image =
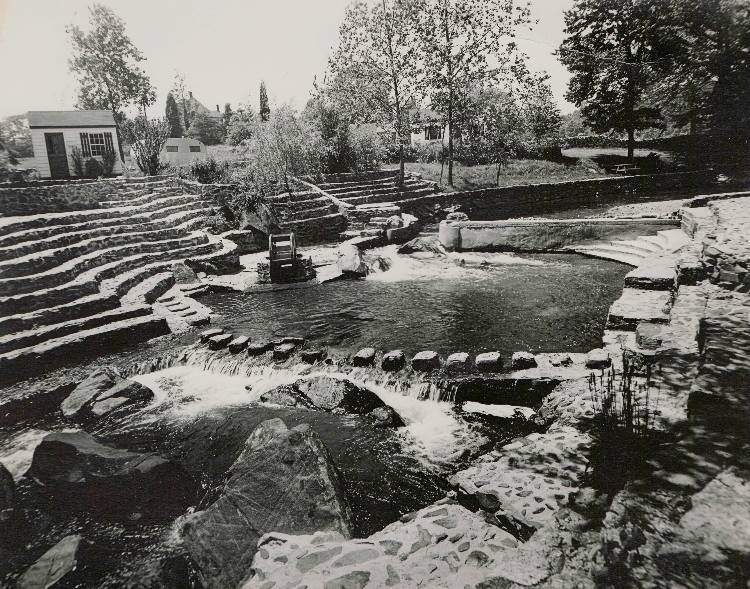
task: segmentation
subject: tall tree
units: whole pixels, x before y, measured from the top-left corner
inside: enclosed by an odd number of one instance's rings
[[[411,0],[380,0],[370,7],[364,2],[355,2],[347,8],[343,22],[340,27],[338,48],[329,61],[331,77],[331,90],[340,104],[346,104],[353,120],[360,122],[376,122],[384,128],[392,130],[399,149],[399,183],[403,183],[404,173],[404,144],[409,138],[408,106],[416,103],[421,96],[416,50],[417,38],[415,34],[416,4]]]
[[[523,59],[513,41],[516,29],[530,24],[530,14],[528,5],[515,6],[513,0],[419,0],[420,8],[417,28],[419,35],[420,61],[424,70],[425,79],[430,90],[432,106],[444,115],[448,125],[448,184],[453,186],[453,165],[454,137],[456,133],[455,123],[471,89],[477,86],[495,81],[502,77],[526,74]]]
[[[270,116],[270,109],[265,82],[261,81],[260,86],[260,98],[259,102],[260,104],[259,113],[262,121],[268,121]]]
[[[186,86],[184,74],[177,72],[173,83],[172,93],[175,97],[180,107],[182,120],[182,126],[185,132],[189,130],[193,114],[190,107],[188,92]]]
[[[255,126],[255,115],[253,109],[248,105],[240,105],[232,114],[227,127],[226,140],[228,144],[236,146],[249,139],[250,139]]]
[[[567,98],[580,107],[586,123],[598,132],[626,132],[628,137],[628,159],[633,160],[636,130],[663,125],[660,109],[645,100],[647,90],[654,80],[654,67],[668,53],[659,20],[655,15],[656,3],[645,0],[576,0],[574,6],[565,13],[566,36],[560,48],[560,59],[572,73]]]
[[[89,19],[90,29],[87,33],[77,26],[71,25],[66,29],[71,38],[73,49],[73,56],[69,61],[70,69],[78,78],[79,83],[77,107],[83,109],[95,109],[110,110],[113,114],[119,132],[124,118],[123,109],[132,104],[139,106],[153,104],[156,98],[148,77],[138,64],[146,60],[142,54],[133,44],[126,33],[124,21],[109,8],[95,3],[89,9]],[[123,150],[118,131],[118,144],[121,160],[124,160]]]
[[[183,130],[180,113],[177,103],[172,93],[170,91],[167,95],[165,117],[166,115],[166,120],[169,126],[169,137],[175,138],[179,138],[183,136]]]
[[[224,141],[226,141],[229,125],[232,118],[233,112],[230,103],[225,103],[224,107],[224,111],[222,120],[224,137]]]
[[[214,145],[220,143],[224,140],[224,131],[222,122],[204,113],[198,113],[193,117],[191,126],[187,133],[188,136],[199,140],[206,145]]]
[[[169,133],[169,126],[166,120],[155,119],[148,121],[141,115],[132,120],[126,120],[123,126],[123,134],[130,145],[137,165],[146,176],[157,175],[167,166],[160,161],[160,154],[166,143]]]

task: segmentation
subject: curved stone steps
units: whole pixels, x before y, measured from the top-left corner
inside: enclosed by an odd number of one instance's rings
[[[47,239],[80,231],[90,233],[96,231],[107,235],[107,231],[118,232],[124,232],[120,227],[135,226],[161,226],[165,223],[176,223],[178,218],[181,214],[195,216],[210,214],[214,206],[200,202],[185,205],[185,204],[167,207],[149,214],[143,214],[82,222],[63,225],[55,225],[30,229],[5,235],[0,235],[0,248],[10,248],[16,245],[26,244],[27,248],[31,249],[34,243]]]
[[[669,252],[675,252],[685,246],[690,242],[690,238],[680,229],[674,229],[670,230],[658,231],[657,235],[662,239],[665,244],[665,250]]]
[[[304,245],[308,245],[330,241],[337,241],[339,234],[345,230],[348,222],[345,216],[340,213],[336,213],[328,215],[308,219],[298,220],[291,220],[280,224],[282,230],[290,231],[294,231],[300,244]]]
[[[351,188],[370,187],[392,183],[396,182],[397,177],[397,173],[383,177],[364,181],[362,180],[356,180],[337,182],[327,182],[316,184],[318,187],[327,192],[334,194],[331,190]]]
[[[615,261],[633,266],[641,265],[647,254],[631,248],[620,246],[601,244],[602,245],[576,246],[569,249],[585,256]]]
[[[141,241],[89,252],[69,260],[49,270],[30,275],[0,279],[0,295],[10,296],[44,288],[50,288],[61,285],[74,279],[89,270],[127,257],[136,254],[150,253],[183,248],[208,242],[205,233],[196,231],[185,237],[148,242]]]
[[[338,207],[332,203],[325,206],[317,208],[294,211],[287,213],[285,220],[301,220],[324,216],[338,212]]]
[[[200,220],[190,220],[179,225],[151,230],[115,234],[84,239],[73,244],[32,253],[10,260],[0,261],[0,279],[36,274],[51,269],[77,257],[118,245],[134,244],[143,241],[161,241],[169,239],[177,239],[184,235],[188,234],[200,224]]]
[[[672,292],[668,291],[631,288],[624,288],[621,296],[610,308],[607,320],[607,329],[615,329],[627,331],[634,331],[640,322],[658,323],[665,324],[669,322],[672,299]]]
[[[434,190],[432,186],[408,191],[396,191],[392,193],[360,196],[351,198],[342,198],[346,203],[354,205],[367,204],[385,202],[393,202],[397,204],[399,201],[434,194]]]
[[[633,240],[619,240],[610,242],[610,245],[621,246],[640,252],[646,255],[661,255],[664,251],[662,248],[651,242],[645,241],[638,239]]]
[[[74,333],[91,329],[104,325],[132,318],[145,316],[152,313],[151,307],[147,305],[129,305],[131,306],[118,307],[84,317],[22,331],[0,337],[0,354],[4,354],[12,351],[35,346],[49,340],[66,336]]]
[[[168,291],[175,283],[174,273],[170,271],[165,271],[153,275],[138,283],[127,291],[121,298],[121,304],[128,305],[153,304],[156,300]]]
[[[387,194],[397,192],[407,192],[425,187],[422,182],[411,180],[405,180],[403,186],[399,187],[394,181],[374,186],[364,185],[352,187],[340,188],[333,188],[325,191],[343,200],[369,194],[375,195],[378,194]]]
[[[169,328],[166,319],[152,315],[127,319],[49,340],[35,346],[20,349],[4,354],[0,354],[0,384],[9,384],[30,376],[46,372],[63,364],[70,362],[72,358],[87,356],[98,356],[106,354],[124,345],[139,343],[169,333]]]
[[[332,202],[330,198],[323,196],[319,196],[315,198],[303,200],[283,200],[279,199],[275,200],[269,200],[270,207],[278,207],[293,211],[315,209],[328,204]]]
[[[104,208],[117,208],[129,206],[136,206],[150,203],[159,198],[177,195],[184,194],[181,188],[171,187],[159,188],[153,191],[138,196],[115,199],[99,202],[100,206]]]

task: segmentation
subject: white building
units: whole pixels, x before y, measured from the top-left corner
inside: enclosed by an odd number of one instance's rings
[[[103,152],[110,150],[116,154],[113,174],[118,175],[122,173],[122,169],[118,151],[117,130],[112,112],[103,110],[77,110],[73,111],[29,111],[28,119],[34,154],[34,165],[41,178],[68,178],[76,175],[71,155],[73,148],[78,147],[81,151],[84,161],[92,157],[101,161]]]
[[[189,164],[196,160],[205,159],[207,156],[207,148],[202,142],[196,139],[182,137],[184,138],[169,138],[159,155],[160,161],[169,163],[175,166],[179,166]]]

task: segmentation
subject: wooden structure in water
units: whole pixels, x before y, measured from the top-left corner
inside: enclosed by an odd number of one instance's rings
[[[304,259],[297,252],[297,246],[294,232],[287,234],[269,234],[268,264],[258,264],[258,271],[261,282],[284,283],[305,281],[314,277],[315,273],[310,258]]]

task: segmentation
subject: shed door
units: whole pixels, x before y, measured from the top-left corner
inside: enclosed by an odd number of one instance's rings
[[[45,140],[50,169],[50,174],[51,178],[66,178],[70,176],[64,140],[63,133],[45,133]]]

